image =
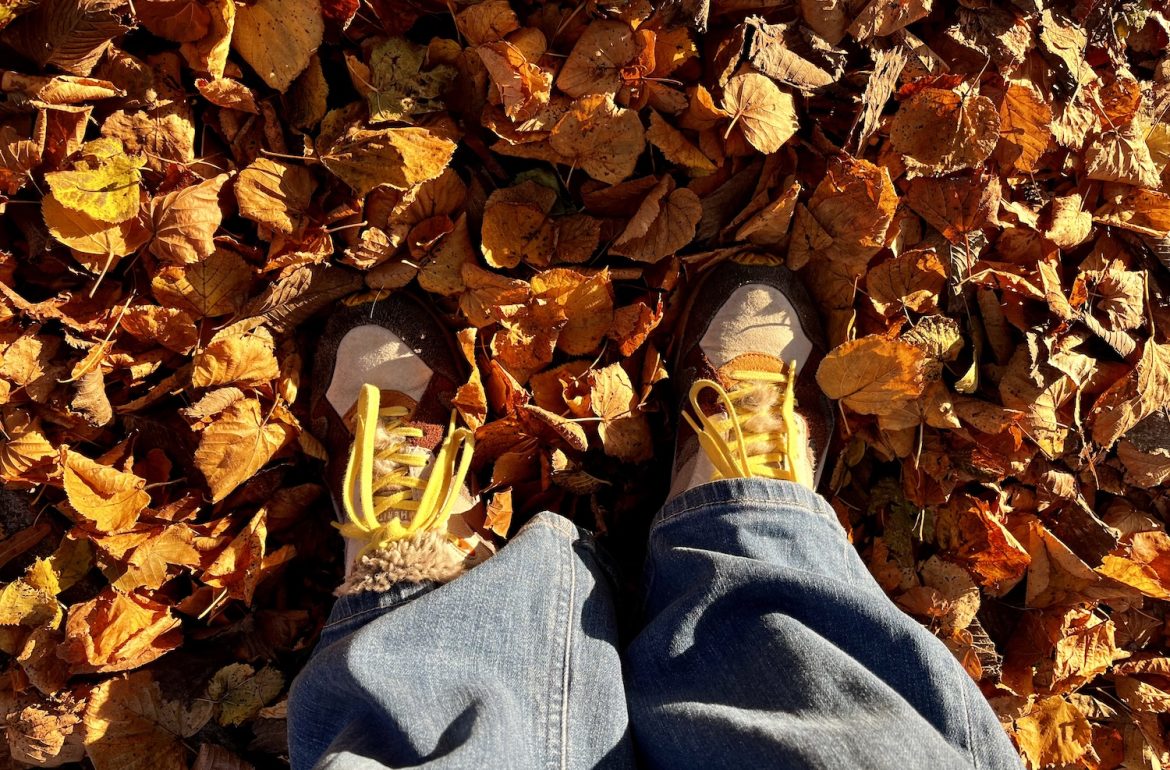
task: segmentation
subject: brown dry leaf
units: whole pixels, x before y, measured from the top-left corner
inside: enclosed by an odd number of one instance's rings
[[[522,122],[534,117],[548,104],[551,96],[552,75],[537,64],[529,60],[518,46],[506,41],[500,41],[479,46],[476,51],[495,87],[506,116],[513,121]]]
[[[549,213],[556,200],[556,191],[534,181],[528,180],[518,185],[497,189],[489,196],[484,209],[481,233],[481,246],[485,261],[492,267],[508,269],[515,267],[522,261],[538,265],[547,264],[555,247],[557,232]]]
[[[988,98],[969,91],[961,94],[953,90],[927,87],[918,91],[900,106],[890,125],[890,140],[893,148],[905,156],[908,175],[938,176],[977,166],[989,156],[998,142],[1000,131],[1000,116],[995,106]]]
[[[866,278],[867,293],[875,308],[884,315],[899,314],[907,310],[921,313],[929,313],[938,310],[937,301],[946,283],[946,270],[933,250],[913,250],[881,263],[870,270]]]
[[[557,339],[557,347],[571,355],[585,355],[594,352],[606,335],[612,324],[614,312],[614,299],[612,279],[607,269],[590,274],[562,268],[545,271],[534,277],[531,284],[534,293],[539,297],[559,305],[567,319]]]
[[[227,0],[215,0],[210,3],[201,5],[207,15],[201,19],[203,23],[185,31],[190,34],[180,34],[181,37],[190,39],[181,40],[180,52],[195,71],[208,74],[213,78],[223,78],[232,41],[232,36],[236,15],[236,4]],[[204,33],[196,37],[191,37],[198,32]]]
[[[747,72],[730,79],[723,91],[723,109],[732,120],[726,131],[725,136],[737,125],[747,141],[760,152],[767,154],[775,152],[799,129],[794,100],[790,94],[782,90],[769,78],[757,73]]]
[[[646,134],[647,140],[661,151],[667,161],[684,167],[692,177],[705,176],[716,171],[716,166],[700,149],[690,142],[682,132],[671,125],[657,111],[651,111],[650,116],[650,127]]]
[[[1100,397],[1093,408],[1092,429],[1093,440],[1103,447],[1108,447],[1137,424],[1170,401],[1170,344],[1160,344],[1151,340],[1146,343],[1137,365],[1129,377],[1120,380]]]
[[[589,25],[574,46],[557,77],[556,86],[571,97],[580,97],[592,94],[616,94],[622,85],[622,70],[633,63],[638,56],[639,46],[634,32],[629,25],[620,21],[606,20],[596,20]]]
[[[1146,595],[1157,599],[1170,600],[1170,537],[1165,532],[1152,531],[1134,533],[1124,538],[1115,552],[1104,557],[1098,572],[1121,583],[1130,586]]]
[[[406,190],[439,176],[445,169],[455,150],[456,144],[447,138],[420,127],[386,128],[372,131],[355,124],[350,126],[326,147],[318,146],[318,151],[323,164],[361,196],[381,185],[387,185],[395,189]]]
[[[1130,124],[1117,129],[1101,132],[1086,148],[1084,157],[1085,167],[1089,179],[1116,182],[1143,187],[1159,188],[1160,177],[1145,140],[1145,131]]]
[[[86,751],[96,770],[188,770],[187,750],[183,740],[194,735],[211,719],[214,704],[204,699],[196,699],[186,708],[179,702],[164,699],[160,685],[146,672],[137,672],[125,678],[115,678],[104,681],[93,689],[84,716],[86,731],[85,745]]]
[[[1052,110],[1037,88],[1029,82],[1009,82],[999,109],[1000,121],[1000,143],[996,153],[1001,165],[1021,174],[1033,173],[1039,169],[1039,161],[1053,141],[1051,128]]]
[[[890,414],[901,405],[919,396],[923,388],[922,368],[925,358],[921,349],[907,343],[871,335],[860,339],[844,343],[830,352],[821,363],[816,374],[817,383],[829,398],[841,400],[843,404],[859,414]]]
[[[563,162],[578,167],[595,179],[613,184],[619,183],[632,174],[638,158],[644,149],[645,139],[642,123],[636,111],[617,107],[611,94],[590,94],[575,100],[565,114],[554,126],[549,140],[551,147],[564,158]]]
[[[137,593],[126,594],[108,586],[93,599],[70,607],[65,626],[65,639],[59,651],[60,657],[71,664],[73,673],[115,672],[131,670],[146,665],[179,646],[182,640],[179,619],[172,615],[170,607],[151,600]]]
[[[512,492],[511,488],[496,491],[487,505],[484,527],[502,537],[506,537],[511,524],[513,513]]]
[[[867,41],[874,37],[887,36],[928,15],[933,5],[933,0],[910,0],[906,2],[891,3],[880,0],[870,0],[861,10],[848,27],[847,32],[859,41]]]
[[[1012,733],[1021,752],[1035,768],[1070,764],[1082,759],[1092,744],[1092,727],[1082,711],[1062,696],[1053,696],[1036,701],[1024,715],[1015,719],[1012,725]]]
[[[199,577],[207,585],[224,590],[228,596],[250,604],[256,586],[261,578],[265,557],[265,539],[267,532],[267,510],[261,509],[252,518],[244,528],[219,554],[214,561]]]
[[[18,762],[41,767],[55,767],[67,763],[79,762],[84,758],[83,730],[78,728],[87,701],[68,696],[60,700],[31,700],[26,696],[15,704],[18,708],[9,713],[5,720],[8,747],[14,760]]]
[[[201,262],[190,265],[175,265],[164,268],[151,280],[151,290],[155,297],[162,305],[187,312],[198,318],[221,316],[238,311],[242,306],[248,290],[252,283],[254,271],[236,252],[218,248],[214,253]]]
[[[652,308],[642,301],[617,309],[613,316],[613,324],[608,333],[609,337],[617,342],[622,355],[628,357],[641,347],[653,330],[657,327],[664,317],[662,304],[660,299],[657,308]]]
[[[205,388],[229,384],[244,386],[257,386],[269,383],[279,377],[280,371],[274,352],[274,341],[264,327],[245,334],[215,338],[194,357],[191,378],[192,387]]]
[[[139,340],[156,342],[170,350],[180,353],[188,353],[199,342],[199,333],[193,317],[188,312],[178,309],[161,307],[157,305],[144,304],[131,307],[122,317],[121,328]]]
[[[209,80],[204,78],[198,78],[195,82],[196,87],[202,96],[213,104],[228,109],[232,109],[251,114],[260,114],[260,109],[257,104],[255,96],[251,89],[238,81],[228,78],[217,78]]]
[[[231,45],[268,86],[283,93],[304,69],[322,41],[324,32],[320,0],[260,0],[256,3],[236,9]]]
[[[643,462],[653,455],[653,441],[648,421],[638,409],[638,399],[629,376],[619,362],[593,371],[589,374],[591,411],[602,420],[598,429],[605,453],[625,462]]]
[[[1126,189],[1123,193],[1105,203],[1093,213],[1093,221],[1158,238],[1165,238],[1170,232],[1170,196],[1153,190],[1137,189]]]
[[[477,46],[501,40],[507,35],[520,27],[519,21],[508,0],[486,0],[461,9],[455,19],[459,31],[467,40],[470,45]]]
[[[215,418],[200,434],[198,447],[194,454],[194,464],[203,475],[211,492],[213,501],[218,502],[267,463],[270,458],[296,436],[296,429],[263,410],[260,403],[253,399],[246,399],[232,404]]]
[[[299,232],[307,222],[307,211],[316,185],[310,172],[302,166],[266,158],[258,158],[238,175],[234,187],[240,210],[240,215],[280,233],[291,234]]]
[[[1092,232],[1093,216],[1082,208],[1084,203],[1082,196],[1076,193],[1053,198],[1051,205],[1051,224],[1044,235],[1060,249],[1071,249],[1086,241]]]
[[[811,262],[823,260],[837,262],[848,275],[863,275],[869,261],[883,246],[897,206],[898,198],[887,170],[863,160],[846,159],[832,164],[823,180],[819,183],[806,207],[798,206],[792,233],[791,250],[788,256],[789,266],[796,270]]]
[[[702,215],[702,205],[697,195],[687,188],[675,188],[674,179],[665,175],[643,200],[625,228],[611,246],[611,253],[646,262],[656,262],[675,253],[686,246],[694,239],[697,225]]]
[[[472,430],[476,430],[487,421],[488,404],[480,370],[478,366],[475,351],[477,332],[476,328],[466,328],[456,334],[460,350],[471,370],[468,381],[459,387],[452,399],[452,404],[458,411],[464,423]]]
[[[792,219],[796,209],[797,200],[802,188],[799,182],[793,181],[775,201],[768,203],[743,224],[736,233],[735,240],[746,240],[759,247],[779,249],[787,243]]]
[[[215,251],[214,236],[224,216],[219,201],[220,191],[229,178],[226,174],[153,198],[148,209],[153,237],[149,246],[149,252],[164,262],[183,264],[197,262],[211,255]]]
[[[560,331],[568,321],[563,307],[557,303],[534,299],[513,315],[499,320],[500,328],[492,338],[490,349],[493,356],[520,384],[525,384],[531,375],[543,368],[552,361]]]
[[[146,481],[138,476],[94,461],[72,450],[61,448],[64,487],[70,507],[82,520],[81,525],[98,533],[114,533],[128,530],[134,525],[143,509],[150,503],[150,496],[145,490]]]

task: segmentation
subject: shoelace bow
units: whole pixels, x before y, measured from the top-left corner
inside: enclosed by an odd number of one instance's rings
[[[715,467],[713,479],[763,477],[797,482],[812,487],[812,480],[805,463],[798,462],[800,437],[796,425],[794,389],[797,363],[793,361],[779,372],[752,370],[732,370],[726,373],[735,385],[729,393],[719,382],[704,378],[693,383],[688,394],[691,406],[697,420],[684,411],[683,416],[695,433],[702,449]],[[745,431],[745,425],[759,415],[758,408],[741,404],[745,397],[756,392],[759,384],[784,388],[781,397],[768,408],[778,412],[778,424],[775,429],[753,432]],[[707,389],[712,390],[723,414],[707,415],[700,406],[701,397]]]
[[[365,384],[361,389],[356,410],[354,440],[344,476],[343,505],[348,521],[337,526],[345,536],[368,540],[362,552],[427,531],[443,531],[469,471],[474,447],[473,432],[465,428],[456,428],[454,412],[444,440],[435,454],[431,473],[425,480],[411,475],[410,469],[426,466],[428,454],[408,451],[407,439],[423,437],[423,431],[404,422],[410,411],[402,406],[380,407],[381,392],[376,386]],[[379,422],[384,419],[383,428],[391,440],[379,450],[376,445]],[[374,479],[374,464],[379,461],[389,462],[394,468]],[[394,510],[412,514],[406,524],[396,512],[384,521],[383,515]],[[423,489],[422,496],[414,500],[414,490]],[[358,500],[354,501],[355,483]]]

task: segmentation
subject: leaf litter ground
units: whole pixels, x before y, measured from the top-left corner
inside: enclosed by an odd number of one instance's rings
[[[1166,4],[1024,0],[771,2],[767,0],[583,3],[308,0],[3,0],[0,4],[0,206],[0,479],[0,642],[4,764],[21,767],[83,762],[98,769],[281,767],[286,693],[327,615],[342,553],[319,477],[323,449],[305,412],[307,368],[322,311],[400,291],[422,292],[448,321],[472,372],[452,403],[476,434],[483,531],[502,541],[536,510],[553,509],[601,532],[634,575],[649,516],[662,498],[672,445],[671,335],[688,282],[733,260],[790,266],[822,307],[832,349],[816,376],[842,412],[826,492],[855,545],[892,599],[936,633],[980,684],[1029,767],[1162,768],[1170,761],[1170,651],[1168,645],[1170,470],[1170,63]]]

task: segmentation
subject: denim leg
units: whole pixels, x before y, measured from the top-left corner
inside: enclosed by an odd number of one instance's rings
[[[668,503],[651,529],[647,570],[647,623],[627,652],[629,716],[640,754],[654,768],[896,768],[900,770],[954,768],[1020,768],[1020,761],[979,690],[943,644],[889,601],[844,535],[831,508],[821,497],[793,483],[740,479],[698,486]]]
[[[633,766],[612,593],[589,538],[560,516],[541,514],[524,527],[496,556],[445,586],[402,584],[385,593],[360,593],[339,599],[312,659],[294,682],[290,696],[288,727],[292,769],[348,770],[388,767],[465,768],[621,768]]]

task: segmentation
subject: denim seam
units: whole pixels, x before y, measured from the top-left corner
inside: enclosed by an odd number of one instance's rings
[[[959,694],[962,704],[966,727],[966,748],[973,764],[974,770],[978,770],[981,767],[980,758],[974,746],[974,739],[972,727],[971,708],[967,695],[966,682],[959,682]],[[962,676],[967,676],[966,672],[962,672]]]
[[[560,710],[560,766],[563,770],[569,766],[568,760],[569,740],[569,711],[571,678],[572,650],[576,623],[565,622],[565,641],[563,659],[562,686]],[[567,560],[569,567],[568,612],[574,612],[576,608],[576,594],[577,560],[571,542],[568,546],[569,556]]]
[[[369,614],[382,612],[394,609],[414,599],[419,594],[411,594],[410,596],[402,597],[386,605],[380,605],[346,615],[340,619],[327,623],[322,627],[322,631],[344,624],[354,619],[362,617]]]

